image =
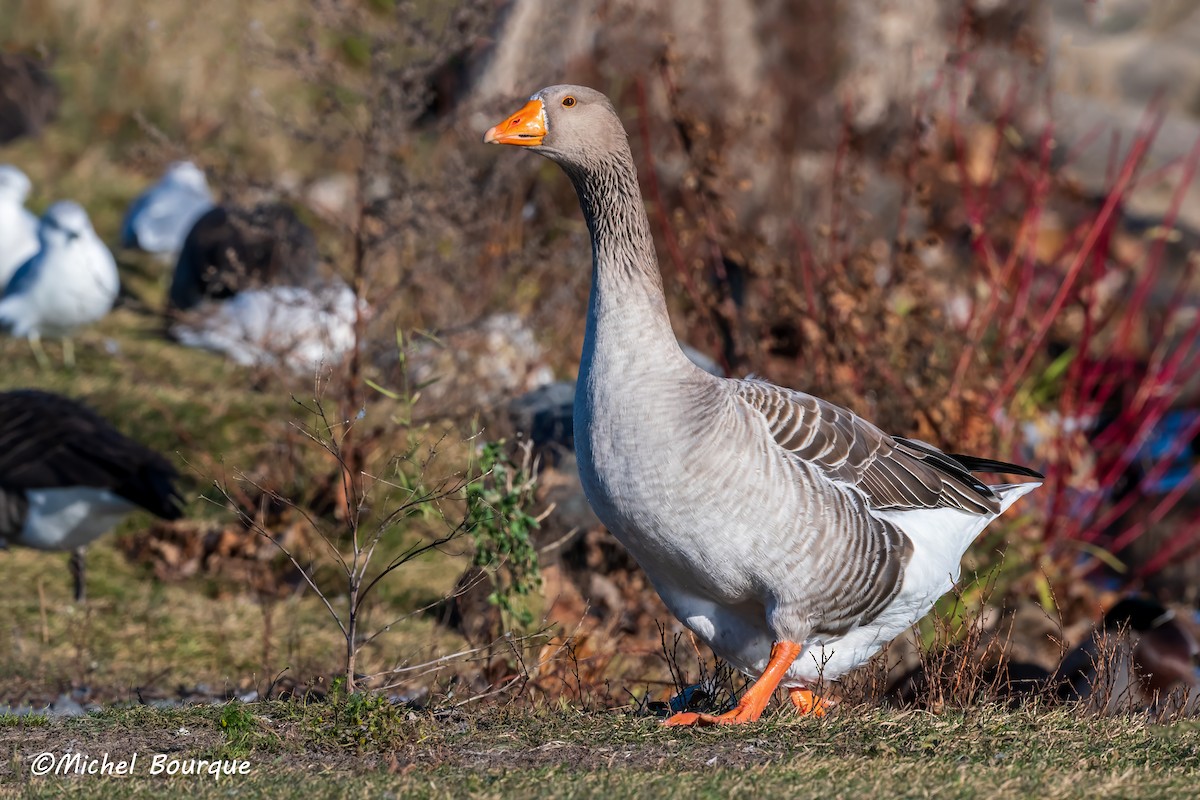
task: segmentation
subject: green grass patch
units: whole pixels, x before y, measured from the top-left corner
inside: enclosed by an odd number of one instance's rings
[[[965,798],[1194,797],[1200,762],[1200,726],[1190,723],[1157,726],[1142,718],[1084,718],[1072,709],[1010,711],[987,707],[946,715],[873,709],[843,709],[822,720],[796,718],[782,711],[755,725],[732,729],[668,730],[653,719],[620,713],[487,709],[459,711],[437,717],[350,694],[327,703],[270,703],[158,711],[142,708],[119,709],[72,720],[53,719],[35,728],[0,727],[0,744],[7,754],[0,775],[8,790],[31,796],[140,797],[171,790],[200,798],[224,796],[346,797],[388,795],[410,797],[732,797],[960,797]],[[241,758],[251,764],[246,776],[150,776],[147,767],[131,777],[64,776],[32,778],[31,761],[41,752],[61,752],[68,743],[86,753],[126,759],[137,751],[140,765],[154,753],[169,753],[171,758]],[[386,719],[386,735],[362,738],[362,732]]]

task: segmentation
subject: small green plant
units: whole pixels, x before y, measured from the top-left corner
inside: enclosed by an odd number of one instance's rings
[[[402,711],[384,696],[373,692],[354,692],[347,696],[341,707],[339,717],[340,738],[345,743],[352,743],[360,749],[373,744],[382,747],[392,746],[399,737]]]
[[[47,725],[49,721],[49,716],[42,714],[14,714],[10,710],[0,714],[0,729],[8,728],[27,727],[38,727]]]
[[[363,751],[393,747],[400,738],[406,709],[390,701],[385,694],[375,691],[348,691],[345,678],[340,676],[331,681],[327,702],[310,708],[316,713],[317,727],[338,746]]]
[[[532,534],[539,524],[539,518],[530,513],[536,482],[529,448],[524,448],[521,463],[513,462],[503,440],[483,444],[478,457],[478,477],[467,486],[467,513],[470,531],[475,544],[474,564],[490,572],[494,588],[489,598],[511,619],[524,626],[530,625],[534,617],[529,609],[515,602],[515,598],[526,596],[541,585],[538,557]]]
[[[246,704],[235,699],[230,701],[222,708],[219,720],[219,725],[226,738],[226,751],[232,755],[248,752],[256,727],[254,715]]]

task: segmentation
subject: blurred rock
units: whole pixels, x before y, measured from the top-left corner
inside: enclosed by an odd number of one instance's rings
[[[544,463],[557,464],[565,453],[573,452],[574,445],[573,430],[573,410],[575,390],[575,382],[561,381],[547,384],[517,397],[509,403],[508,410],[513,426],[525,439],[533,442],[535,453],[541,457]]]
[[[1005,659],[981,669],[976,664],[964,669],[971,656],[954,651],[949,658],[939,655],[904,672],[888,686],[883,696],[886,701],[901,708],[918,708],[941,711],[948,705],[958,707],[973,703],[988,703],[1000,701],[1014,708],[1036,696],[1049,697],[1047,684],[1052,673],[1040,664]]]
[[[567,547],[574,534],[602,527],[601,523],[586,500],[579,477],[577,464],[574,453],[562,455],[557,465],[543,467],[538,476],[537,498],[542,507],[554,506],[554,511],[539,531],[538,540],[541,546],[553,546],[558,549]]]
[[[0,53],[0,144],[8,143],[25,136],[37,137],[44,127],[56,118],[61,98],[61,92],[44,62],[28,55],[13,53]]]
[[[69,717],[82,716],[85,712],[83,705],[67,694],[61,694],[51,705],[48,711],[52,716],[65,717]]]
[[[553,381],[553,372],[545,361],[544,351],[532,331],[517,314],[506,313],[490,316],[476,324],[415,342],[407,358],[411,385],[421,387],[421,403],[435,404],[443,411],[470,411],[493,406],[507,397],[536,389]]]
[[[483,103],[526,95],[546,83],[542,76],[562,74],[564,67],[585,53],[594,43],[595,32],[591,25],[597,12],[597,0],[586,0],[573,4],[565,4],[549,0],[513,0],[507,3],[493,37],[493,44],[480,56],[472,82],[473,95]],[[544,37],[545,30],[555,30],[555,36]],[[534,42],[540,43],[536,48],[528,46]]]
[[[1165,105],[1166,118],[1148,153],[1149,170],[1186,155],[1200,136],[1200,3],[1195,0],[1152,2],[1148,0],[1111,0],[1087,4],[1062,0],[1054,0],[1044,34],[1055,89],[1054,108],[1055,136],[1067,148],[1097,130],[1102,133],[1076,151],[1067,172],[1093,193],[1102,194],[1107,184],[1113,136],[1119,136],[1117,158],[1124,158],[1151,103],[1157,99]],[[1170,180],[1140,182],[1131,195],[1127,210],[1138,215],[1161,217],[1167,209],[1176,186]],[[1192,228],[1200,228],[1200,181],[1193,180],[1180,213],[1180,220]]]
[[[958,632],[962,638],[960,642],[947,642],[933,649],[908,633],[893,641],[881,656],[887,677],[883,698],[899,706],[937,709],[974,703],[1001,702],[1015,706],[1036,695],[1050,700],[1053,694],[1048,686],[1049,677],[1063,655],[1062,628],[1036,602],[1018,597],[1015,607],[1000,609],[992,605],[985,606],[965,630]]]
[[[357,182],[353,175],[345,173],[333,173],[313,180],[304,191],[307,202],[314,210],[323,215],[328,216],[344,224],[352,224],[356,212]]]
[[[912,3],[883,0],[847,0],[839,4],[841,18],[839,27],[843,66],[836,93],[847,104],[852,128],[861,133],[884,127],[892,128],[898,115],[905,119],[910,117],[909,109],[919,91],[931,84],[949,49],[949,39],[941,19],[942,10],[940,0],[916,0]]]

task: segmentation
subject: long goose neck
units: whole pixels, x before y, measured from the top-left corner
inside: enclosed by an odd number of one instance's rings
[[[632,348],[647,366],[684,359],[670,325],[655,249],[631,154],[626,145],[591,161],[587,166],[567,165],[565,169],[575,188],[591,237],[593,256],[592,282],[585,339],[585,369],[589,364],[589,356],[597,347]]]

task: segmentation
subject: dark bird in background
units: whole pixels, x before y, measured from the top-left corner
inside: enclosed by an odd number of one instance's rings
[[[1181,623],[1174,611],[1145,596],[1126,596],[1116,603],[1078,646],[1069,651],[1053,672],[1036,663],[1005,660],[981,670],[978,679],[969,682],[974,699],[996,699],[1014,708],[1036,697],[1061,702],[1079,702],[1092,711],[1110,714],[1135,708],[1160,707],[1177,690],[1191,688],[1193,696],[1200,688],[1200,645],[1187,626]],[[931,675],[923,664],[905,672],[889,686],[885,697],[900,707],[927,707],[961,689],[963,681],[957,670],[958,659],[951,659]]]
[[[185,239],[174,272],[169,294],[170,308],[179,311],[190,310],[206,300],[225,300],[243,290],[268,286],[315,287],[320,281],[317,244],[313,233],[288,206],[276,203],[264,203],[248,209],[222,205],[212,208],[197,220]]]
[[[72,551],[71,565],[77,602],[85,598],[84,551],[88,544],[114,527],[128,513],[139,507],[169,521],[181,517],[183,502],[175,487],[176,470],[164,456],[125,436],[84,404],[57,394],[32,389],[0,393],[0,546],[15,544],[43,550]]]
[[[1184,687],[1200,688],[1200,675],[1197,671],[1197,659],[1200,655],[1200,646],[1190,631],[1179,622],[1174,611],[1147,597],[1131,596],[1122,599],[1108,611],[1092,635],[1067,655],[1051,680],[1059,699],[1082,701],[1097,710],[1112,712],[1132,705],[1154,705],[1176,689]]]

